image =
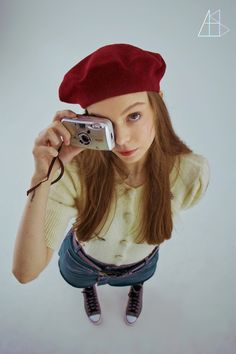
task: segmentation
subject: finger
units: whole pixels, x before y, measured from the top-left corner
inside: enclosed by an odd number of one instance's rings
[[[59,146],[57,145],[61,144],[62,140],[60,135],[56,133],[54,129],[53,128],[49,128],[46,133],[45,136],[45,138],[48,145],[49,142],[49,145],[54,146]]]
[[[61,122],[57,121],[55,121],[47,128],[42,131],[38,136],[35,141],[36,146],[37,145],[48,145],[48,143],[53,146],[58,146],[63,140],[66,145],[69,145],[71,136],[70,133],[64,126]]]
[[[34,147],[32,152],[35,158],[39,159],[40,158],[50,157],[54,157],[58,156],[58,151],[54,148],[50,146],[36,146],[38,147]]]
[[[60,121],[62,118],[67,117],[72,118],[76,118],[77,114],[71,110],[63,110],[56,112],[55,117],[54,115],[53,121]]]
[[[57,135],[52,128],[49,128],[40,133],[38,137],[35,140],[35,145],[39,146],[42,145],[58,146],[61,142],[62,141],[60,137],[60,136]]]
[[[51,126],[56,133],[61,139],[65,144],[66,145],[70,145],[71,134],[70,133],[68,129],[59,121],[54,121]]]

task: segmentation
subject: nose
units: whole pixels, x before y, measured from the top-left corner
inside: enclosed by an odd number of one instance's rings
[[[130,140],[130,133],[127,127],[117,127],[117,125],[114,129],[115,137],[115,141],[117,146],[125,146]]]

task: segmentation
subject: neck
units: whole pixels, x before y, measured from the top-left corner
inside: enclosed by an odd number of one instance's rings
[[[136,164],[132,166],[127,166],[127,170],[128,174],[127,178],[125,180],[126,183],[132,186],[137,186],[142,185],[145,181],[145,179],[144,166],[140,164]]]
[[[140,160],[136,162],[131,164],[127,164],[122,161],[123,162],[120,161],[123,166],[122,170],[124,171],[126,178],[123,180],[128,184],[143,184],[145,181],[145,165],[144,160],[143,158],[141,162]],[[124,177],[123,172],[122,174],[122,180]]]
[[[132,177],[136,177],[141,175],[144,174],[145,166],[145,157],[142,158],[142,159],[138,161],[131,164],[126,164],[126,168],[128,173],[128,176]]]

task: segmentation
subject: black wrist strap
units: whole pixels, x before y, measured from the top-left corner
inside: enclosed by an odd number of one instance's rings
[[[27,196],[34,190],[38,187],[44,182],[46,182],[49,178],[51,171],[56,160],[57,159],[58,159],[61,169],[60,175],[52,182],[51,181],[51,185],[55,183],[60,180],[64,173],[64,167],[63,163],[59,157],[59,153],[62,147],[63,143],[63,141],[58,150],[58,156],[54,157],[51,162],[48,171],[47,176],[40,182],[27,191]]]

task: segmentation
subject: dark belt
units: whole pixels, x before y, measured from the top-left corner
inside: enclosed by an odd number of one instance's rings
[[[112,269],[112,266],[104,266],[100,264],[95,264],[95,265],[100,267],[104,275],[113,276],[119,276],[127,273],[128,272],[133,272],[138,270],[144,266],[149,261],[150,261],[159,249],[159,246],[156,246],[150,254],[146,257],[140,261],[134,264],[129,266],[122,265],[118,268],[116,269]],[[88,258],[90,262],[94,262],[95,261],[90,258],[90,256],[86,254],[79,242],[76,240],[74,235],[73,236],[72,238],[75,248],[77,248],[79,244],[80,247],[79,250],[84,256]]]

